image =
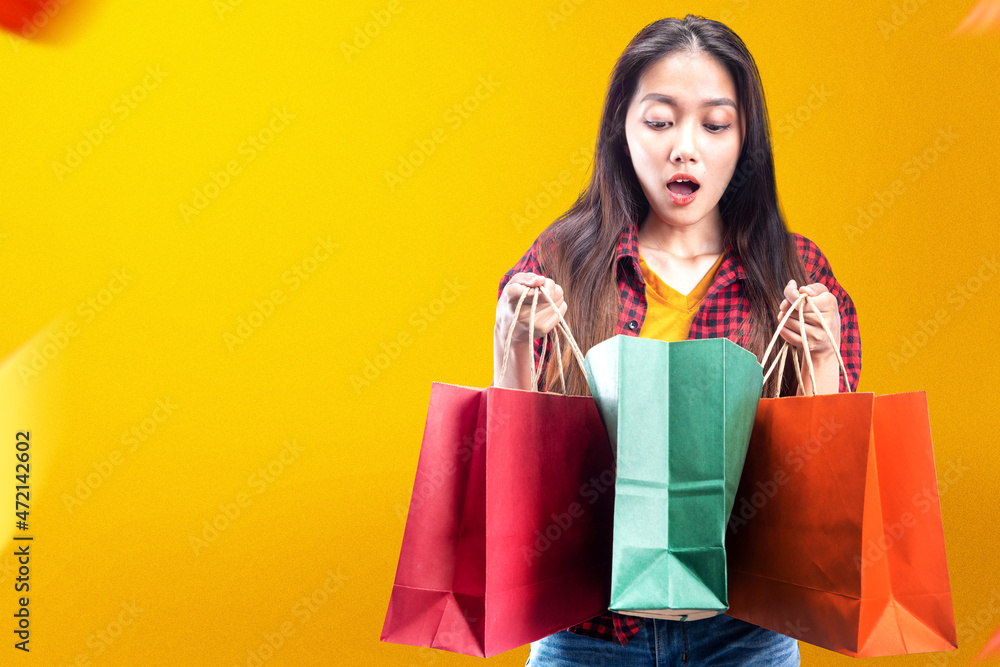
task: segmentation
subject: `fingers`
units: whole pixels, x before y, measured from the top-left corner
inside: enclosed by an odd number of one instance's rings
[[[819,319],[814,314],[806,313],[806,317],[801,321],[797,309],[787,320],[781,330],[793,333],[797,336],[800,335],[801,327],[800,323],[804,321],[808,339],[812,342],[823,341],[827,336],[825,331]],[[832,332],[839,328],[839,320],[835,314],[831,316],[825,313],[824,318],[828,326]]]
[[[840,318],[840,310],[837,304],[837,298],[828,292],[813,298],[809,298],[822,315],[827,324],[831,324]],[[820,327],[819,319],[812,307],[806,303],[802,303],[793,310],[789,320],[798,320],[800,311],[805,314],[805,321]],[[788,311],[789,305],[787,301],[782,301],[778,314],[779,322]]]
[[[537,312],[547,311],[552,308],[559,308],[564,302],[564,296],[562,287],[555,283],[553,279],[540,277],[540,284],[535,285],[540,288]],[[549,295],[547,299],[545,295]]]
[[[517,273],[512,276],[509,282],[511,283],[522,284],[531,287],[540,286],[545,280],[544,276],[530,272],[523,272],[521,273]]]
[[[791,345],[802,350],[802,330],[804,322],[806,339],[811,348],[823,347],[828,337],[823,327],[823,320],[832,332],[839,331],[840,317],[837,299],[823,283],[814,283],[799,287],[794,280],[790,280],[783,289],[783,299],[779,306],[778,323],[788,316],[780,332],[780,336]],[[792,305],[802,294],[808,295],[812,303],[819,311],[819,315],[807,304],[800,304],[789,314],[788,312]]]
[[[822,283],[814,283],[798,287],[795,280],[790,280],[783,290],[784,297],[793,301],[801,294],[807,294],[811,297],[816,297],[825,292],[829,293],[828,288]]]
[[[798,322],[801,318],[807,325],[822,328],[820,317],[808,306],[804,306],[801,312],[804,313],[804,317],[800,316],[800,311],[797,307],[791,314],[786,322],[786,326],[792,325],[797,330],[798,326]],[[823,319],[831,329],[836,325],[839,326],[839,312],[836,307],[827,307],[817,304],[817,307],[821,314]],[[781,310],[778,315],[778,322],[782,320],[787,312],[787,307]]]
[[[811,350],[820,351],[832,346],[839,346],[839,341],[836,336],[837,327],[831,327],[831,332],[835,338],[831,340],[821,325],[807,322],[805,328],[805,336]],[[803,342],[801,334],[802,330],[799,319],[790,318],[778,334],[791,345],[801,350]]]
[[[515,274],[511,277],[504,289],[510,314],[517,320],[519,330],[527,335],[527,326],[531,318],[532,295],[528,294],[522,303],[520,310],[515,313],[514,309],[522,294],[532,288],[542,288],[552,302],[539,292],[535,310],[533,334],[535,338],[543,336],[553,329],[559,321],[559,315],[565,315],[569,305],[565,302],[563,288],[553,280],[537,274],[526,272]]]
[[[798,296],[798,288],[796,283],[794,280],[790,280],[785,286],[783,290],[784,301],[783,303],[787,302],[789,304],[794,303]]]
[[[514,302],[518,299],[523,291],[530,288],[541,287],[555,302],[559,302],[563,297],[563,289],[551,279],[545,277],[534,273],[517,273],[512,276],[506,285],[512,286],[509,291],[506,286],[505,288],[508,298]],[[542,302],[547,304],[549,302],[542,296],[541,298]]]
[[[540,294],[539,303],[539,307],[537,311],[536,318],[541,318],[541,325],[546,332],[556,325],[559,319],[554,310],[558,310],[560,314],[564,312],[566,304],[565,302],[562,288],[551,279],[547,278],[540,287],[549,296],[549,300]]]
[[[817,297],[824,293],[830,294],[828,288],[823,283],[813,283],[799,288],[799,291],[807,294],[811,297]]]
[[[546,278],[541,286],[542,290],[558,305],[563,299],[563,289],[551,279]],[[546,299],[542,296],[543,300],[548,304],[548,299]]]
[[[797,323],[792,327],[789,326],[791,322],[780,330],[780,337],[796,348],[802,351],[802,337]],[[810,350],[817,350],[824,342],[827,337],[825,333],[821,327],[811,326],[806,326],[806,338],[809,342]]]
[[[524,291],[530,288],[536,287],[544,283],[544,277],[538,275],[533,273],[516,273],[510,279],[504,289],[504,294],[510,302],[516,303],[517,300]]]
[[[791,345],[801,350],[802,344],[801,336],[795,332],[786,327],[783,327],[780,332],[780,337]]]
[[[785,287],[783,294],[784,298],[779,306],[779,320],[784,316],[790,306],[803,294],[809,295],[812,302],[829,322],[832,316],[839,313],[838,303],[836,297],[830,293],[826,286],[821,283],[816,283],[796,288],[795,280],[791,280]],[[815,314],[811,307],[805,306],[804,311],[815,319]],[[797,319],[798,308],[791,319]]]
[[[545,277],[532,273],[517,273],[512,276],[505,287],[503,293],[508,303],[513,307],[517,302],[523,293],[530,289],[541,286],[545,283]],[[540,299],[545,302],[544,296]],[[527,298],[525,303],[528,303]]]
[[[801,294],[807,294],[811,297],[816,298],[824,294],[830,294],[828,288],[822,283],[814,283],[798,287],[795,280],[790,280],[783,289],[783,293],[784,299],[782,303],[784,306],[795,301]]]

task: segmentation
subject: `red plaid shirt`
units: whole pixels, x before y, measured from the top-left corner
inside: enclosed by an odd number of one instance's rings
[[[742,346],[747,347],[750,308],[742,286],[746,274],[731,245],[725,251],[720,267],[693,320],[688,339],[725,337]],[[817,246],[804,236],[793,234],[801,259],[812,282],[823,283],[838,300],[841,319],[841,354],[851,380],[851,390],[857,389],[861,364],[861,344],[856,311],[850,296],[836,280],[829,263]],[[622,305],[615,333],[638,336],[644,321],[647,307],[644,280],[640,271],[637,237],[638,225],[634,222],[621,233],[616,256],[616,276]],[[573,632],[615,642],[624,645],[640,630],[644,619],[608,611],[568,630]],[[529,272],[539,274],[536,239],[520,261],[504,275],[499,285],[498,300],[508,280],[516,273]],[[535,360],[537,364],[542,350],[542,337],[535,340]],[[846,391],[845,381],[841,375],[839,391]],[[550,356],[550,346],[542,363],[544,368]]]

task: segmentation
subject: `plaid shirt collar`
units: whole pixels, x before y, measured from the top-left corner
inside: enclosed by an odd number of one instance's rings
[[[616,252],[615,261],[616,269],[619,273],[624,272],[627,282],[644,293],[645,284],[639,264],[638,229],[638,222],[634,220],[621,232]],[[716,292],[728,286],[737,280],[746,280],[746,273],[731,244],[724,249],[724,256],[714,280],[704,298],[707,302]]]

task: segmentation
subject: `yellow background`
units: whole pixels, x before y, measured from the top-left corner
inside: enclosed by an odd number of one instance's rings
[[[678,3],[547,0],[486,4],[408,0],[295,4],[244,0],[154,3],[72,0],[54,20],[72,29],[38,43],[0,33],[0,265],[2,272],[0,467],[12,486],[15,430],[32,430],[31,654],[12,649],[13,542],[0,556],[0,663],[51,665],[246,665],[268,638],[289,629],[266,665],[477,665],[477,659],[380,642],[432,380],[484,387],[492,377],[492,331],[498,282],[547,223],[568,207],[585,181],[608,75],[627,41],[650,20],[692,12],[725,21],[744,39],[762,71],[773,128],[780,198],[790,228],[817,241],[858,306],[864,353],[861,389],[881,393],[927,390],[939,474],[958,469],[941,497],[961,651],[937,656],[939,664],[967,665],[1000,622],[997,522],[997,284],[982,263],[996,256],[998,44],[996,35],[948,37],[974,2],[791,3],[742,0]],[[850,659],[802,644],[805,665],[842,664]],[[392,185],[386,177],[430,141],[411,173]],[[953,292],[983,269],[984,282],[959,303]],[[523,665],[525,647],[491,659],[497,665]],[[872,662],[924,666],[933,656],[919,655]],[[858,208],[875,210],[888,202],[867,226],[858,226]]]

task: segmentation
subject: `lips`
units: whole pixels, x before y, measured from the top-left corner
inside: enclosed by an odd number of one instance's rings
[[[667,189],[676,194],[684,196],[688,195],[697,190],[701,186],[689,181],[675,181],[667,183]]]
[[[666,188],[674,193],[683,196],[689,195],[699,189],[700,184],[695,177],[687,173],[682,172],[673,175],[668,179]]]
[[[667,182],[666,187],[673,202],[678,205],[685,205],[690,203],[695,200],[696,193],[700,187],[700,183],[691,175],[683,172],[672,175]]]

